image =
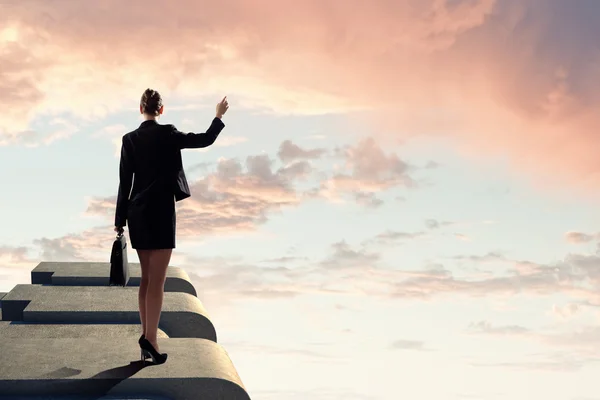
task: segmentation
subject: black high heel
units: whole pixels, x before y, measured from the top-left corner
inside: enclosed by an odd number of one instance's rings
[[[141,355],[141,362],[142,360],[145,366],[145,364],[146,358],[150,358],[148,357],[150,356],[146,357],[146,356],[142,348],[142,340],[146,339],[144,334],[142,334],[139,339],[138,341],[139,347],[140,345]]]
[[[151,358],[155,364],[162,364],[166,362],[168,356],[167,353],[158,353],[151,343],[145,338],[140,341],[142,361],[143,359],[144,363],[146,358]]]
[[[151,358],[150,354],[145,351],[144,349],[140,349],[141,351],[141,360],[145,366],[147,357],[148,358]]]

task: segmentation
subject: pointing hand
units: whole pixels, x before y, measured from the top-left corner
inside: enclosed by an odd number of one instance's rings
[[[220,118],[225,114],[229,107],[227,99],[227,96],[225,96],[222,100],[221,102],[217,103],[216,108],[216,115],[219,119]]]

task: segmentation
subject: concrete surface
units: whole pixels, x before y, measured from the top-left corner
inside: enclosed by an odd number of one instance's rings
[[[0,395],[0,400],[91,400],[89,399],[98,400],[174,400],[167,397],[161,396],[147,396],[143,397],[137,396],[124,396],[126,395],[118,396],[104,396],[100,397],[96,396],[81,396],[63,395],[65,396],[59,395],[53,396],[49,395],[35,396],[4,396]]]
[[[0,337],[2,340],[10,338],[113,338],[131,341],[137,346],[137,341],[141,333],[141,325],[137,324],[132,325],[130,324],[31,324],[19,322],[0,321]],[[165,332],[159,329],[158,334],[158,338],[167,338],[168,336]]]
[[[31,272],[31,284],[43,284],[67,286],[108,286],[110,270],[110,263],[88,262],[40,262]],[[167,272],[167,277],[165,283],[165,292],[182,292],[197,296],[197,292],[192,284],[188,275],[183,269],[177,267],[169,266]],[[141,267],[139,263],[131,263],[130,261],[129,266],[130,278],[127,286],[139,287],[141,278]]]
[[[160,350],[169,354],[167,362],[161,365],[152,365],[150,361],[144,366],[140,359],[139,347],[130,341],[113,338],[65,338],[57,339],[7,338],[0,341],[0,353],[4,357],[0,367],[0,393],[4,396],[48,396],[77,395],[81,398],[96,399],[102,396],[136,396],[142,398],[149,396],[164,396],[174,400],[184,399],[221,400],[246,400],[250,399],[226,351],[217,343],[203,339],[164,339],[159,341]]]
[[[139,324],[138,289],[132,287],[86,286],[51,286],[18,284],[0,300],[3,321],[20,321],[29,323],[92,324],[108,323],[115,324]],[[169,292],[164,294],[163,306],[159,327],[171,338],[201,338],[217,341],[216,332],[199,298],[186,293]]]
[[[108,287],[109,263],[54,263],[42,262],[31,272],[32,284],[18,284],[9,293],[0,293],[0,400],[115,400],[119,399],[156,400],[246,400],[250,399],[226,351],[216,343],[216,331],[185,272],[177,267],[169,267],[159,328],[159,347],[170,356],[164,365],[153,365],[149,359],[145,365],[140,360],[140,352],[137,340],[141,332],[138,306],[139,264],[131,264],[131,278],[127,287]]]

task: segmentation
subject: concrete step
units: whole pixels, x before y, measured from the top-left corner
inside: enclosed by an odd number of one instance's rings
[[[3,321],[19,321],[31,323],[63,324],[139,324],[138,289],[132,287],[86,286],[54,286],[19,284],[1,299],[2,317]],[[170,338],[202,338],[217,342],[216,331],[206,311],[198,298],[187,293],[169,292],[164,294],[163,306],[159,326]]]
[[[143,397],[137,396],[104,396],[100,397],[94,396],[65,396],[61,395],[53,396],[44,395],[40,396],[4,396],[0,395],[0,400],[93,400],[160,400],[173,400],[169,398],[162,396],[147,396]]]
[[[136,344],[141,332],[141,326],[138,324],[92,324],[33,324],[18,322],[0,321],[0,340],[11,338],[33,339],[36,338],[115,338],[132,341]],[[165,332],[159,329],[158,334],[158,338],[168,338]]]
[[[37,284],[71,286],[108,286],[110,271],[110,263],[88,262],[40,262],[31,272],[31,284]],[[188,293],[194,296],[198,295],[187,274],[183,269],[177,267],[169,266],[165,283],[165,292],[177,292]],[[127,286],[139,287],[141,278],[141,267],[139,263],[129,263],[130,278]]]
[[[0,301],[7,293],[5,292],[0,292]],[[2,320],[2,316],[1,301],[0,304],[0,321]]]
[[[138,399],[154,399],[158,396],[174,400],[192,399],[215,400],[246,400],[250,399],[226,351],[215,342],[203,339],[159,339],[160,351],[168,353],[168,361],[163,365],[142,364],[139,347],[128,339],[109,337],[103,338],[93,337],[89,338],[58,338],[54,339],[4,338],[0,341],[0,353],[2,357],[0,364],[0,394],[12,399],[21,396],[43,396],[48,399],[69,395],[92,400],[107,396],[114,398],[126,398],[121,396],[134,396]]]

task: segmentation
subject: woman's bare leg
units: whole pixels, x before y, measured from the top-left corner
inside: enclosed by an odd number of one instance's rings
[[[172,254],[172,249],[162,249],[158,250],[151,250],[149,257],[149,278],[146,299],[146,338],[154,347],[158,352],[157,333],[163,301],[164,289],[167,268]]]
[[[146,302],[147,292],[149,277],[149,260],[150,250],[137,250],[138,256],[141,266],[141,278],[138,296],[139,308],[141,325],[142,329],[142,334],[146,335]]]

